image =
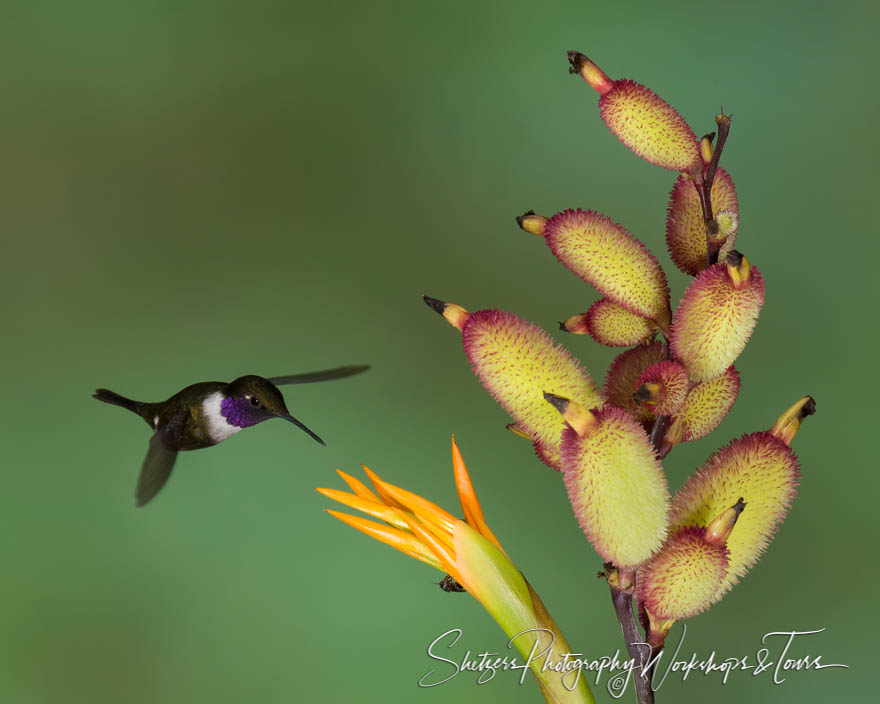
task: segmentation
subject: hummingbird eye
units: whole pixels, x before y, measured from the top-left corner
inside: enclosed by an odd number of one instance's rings
[[[256,396],[252,396],[251,395],[250,400],[251,405],[255,407],[259,407],[261,404],[260,405],[260,401]]]

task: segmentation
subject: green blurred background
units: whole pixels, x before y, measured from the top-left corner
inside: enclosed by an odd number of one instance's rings
[[[873,451],[876,233],[877,5],[869,2],[612,3],[200,2],[30,2],[5,2],[0,10],[0,210],[2,214],[3,448],[0,698],[5,702],[283,702],[307,699],[362,701],[539,701],[536,685],[505,675],[480,688],[465,674],[439,688],[417,689],[430,639],[458,625],[473,650],[503,649],[503,634],[472,598],[439,591],[439,574],[367,539],[320,512],[330,504],[312,488],[341,485],[332,468],[357,472],[360,462],[450,508],[455,506],[448,437],[456,433],[491,524],[577,649],[600,656],[621,646],[606,587],[593,578],[600,562],[577,527],[558,477],[503,427],[508,420],[471,375],[454,331],[421,303],[423,292],[475,309],[497,305],[545,325],[585,309],[597,295],[559,266],[540,241],[519,231],[512,218],[529,207],[545,213],[579,205],[606,212],[642,238],[664,261],[664,208],[674,175],[635,158],[600,123],[590,87],[567,73],[566,49],[581,49],[614,76],[632,76],[669,100],[702,135],[721,105],[735,117],[723,164],[736,180],[741,206],[740,247],[768,281],[767,303],[753,341],[737,363],[744,385],[735,409],[712,437],[676,450],[665,464],[673,489],[722,442],[768,425],[803,392],[815,395],[820,410],[795,440],[805,476],[795,507],[762,561],[722,603],[689,623],[686,653],[754,654],[765,631],[828,628],[798,649],[851,668],[797,674],[778,687],[765,676],[670,678],[657,701],[817,701],[861,699],[874,667],[877,472]],[[291,410],[329,442],[324,449],[287,424],[265,424],[208,451],[183,455],[167,490],[145,510],[134,510],[132,492],[149,433],[135,417],[88,398],[96,385],[155,401],[196,380],[290,373],[364,361],[374,368],[361,378],[288,390]],[[600,380],[615,351],[553,331]],[[676,302],[687,279],[667,265]]]

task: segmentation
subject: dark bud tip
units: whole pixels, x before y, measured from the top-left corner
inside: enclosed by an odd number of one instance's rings
[[[737,501],[732,508],[736,511],[737,518],[743,511],[747,505],[742,496]]]
[[[706,139],[710,141],[711,142],[713,141],[717,133],[713,131],[704,135],[701,139]]]
[[[806,418],[808,416],[815,414],[816,410],[816,401],[811,395],[806,403],[805,403],[800,412],[800,419]]]
[[[566,326],[565,321],[558,321],[558,326],[561,331],[569,332]]]
[[[522,227],[524,219],[529,216],[535,216],[535,211],[530,209],[521,215],[516,217],[516,221],[518,226]]]
[[[435,298],[425,295],[423,295],[423,299],[426,304],[436,312],[442,316],[447,306],[447,303]]]
[[[743,259],[743,255],[737,250],[732,250],[727,254],[726,261],[729,265],[735,267],[739,267]]]
[[[647,385],[642,384],[637,391],[633,394],[633,398],[636,402],[641,403],[651,400],[651,393],[646,386]]]
[[[567,54],[570,65],[569,73],[575,74],[579,74],[584,61],[588,60],[586,56],[580,52],[573,50],[569,50]]]
[[[564,415],[571,400],[549,392],[544,392],[543,395],[545,400],[556,408],[559,413]]]

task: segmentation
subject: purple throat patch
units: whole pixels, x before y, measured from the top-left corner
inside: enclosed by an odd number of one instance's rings
[[[220,408],[221,414],[229,424],[241,428],[248,427],[260,422],[254,412],[254,408],[246,398],[239,398],[227,397],[222,400]]]

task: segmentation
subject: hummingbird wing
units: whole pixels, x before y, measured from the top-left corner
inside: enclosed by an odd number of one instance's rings
[[[177,457],[178,452],[170,449],[162,442],[160,433],[155,433],[151,438],[147,454],[143,462],[136,489],[135,495],[137,507],[144,506],[155,497],[168,480]]]
[[[343,378],[361,373],[369,369],[369,365],[348,365],[331,369],[293,375],[274,377],[270,377],[268,380],[277,386],[299,384],[317,382]]]

